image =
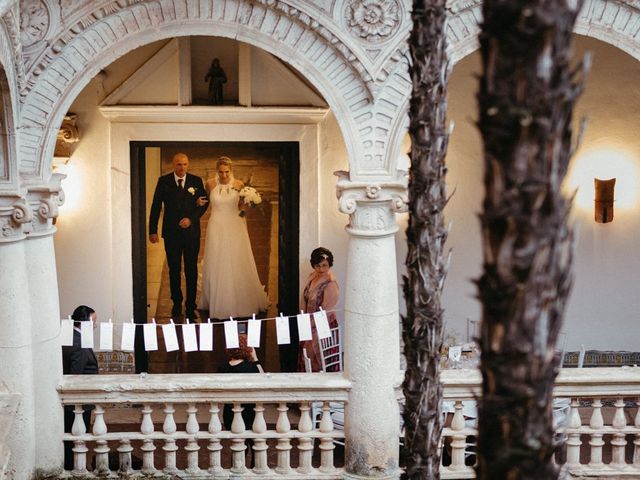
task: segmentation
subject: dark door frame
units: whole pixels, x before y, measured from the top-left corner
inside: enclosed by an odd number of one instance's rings
[[[278,257],[279,261],[278,298],[278,312],[297,312],[299,303],[299,215],[300,175],[299,142],[265,142],[247,141],[253,146],[259,148],[261,144],[272,146],[275,144],[281,147],[279,162],[279,226]],[[134,141],[130,141],[131,192],[133,300],[134,318],[136,323],[146,323],[148,306],[147,297],[146,247],[147,243],[146,218],[145,147],[177,146],[205,146],[209,144],[219,146],[229,142]],[[296,371],[297,345],[297,326],[291,321],[291,346],[281,348],[281,371]],[[136,329],[135,350],[136,373],[148,371],[148,356],[144,348],[144,341],[141,328]],[[240,142],[232,142],[236,145]]]

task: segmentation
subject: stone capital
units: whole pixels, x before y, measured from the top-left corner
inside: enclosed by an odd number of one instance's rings
[[[349,214],[350,218],[347,230],[350,234],[357,236],[376,237],[394,234],[398,228],[395,218],[395,213],[402,213],[407,211],[408,194],[408,176],[406,171],[397,170],[395,178],[377,181],[351,181],[349,172],[343,171],[333,172],[338,178],[336,189],[340,212]]]
[[[64,202],[64,193],[61,187],[61,180],[66,176],[55,172],[47,184],[29,185],[25,186],[22,193],[17,192],[0,195],[0,243],[14,242],[30,238],[50,235],[55,232],[54,219],[58,216],[59,208]]]
[[[31,226],[29,232],[29,237],[36,237],[50,235],[55,232],[54,220],[56,219],[59,213],[59,207],[64,204],[64,192],[61,186],[61,181],[67,176],[60,173],[53,173],[47,184],[29,186],[27,193],[28,204],[32,212]]]
[[[25,198],[18,195],[3,195],[0,199],[0,243],[8,243],[23,240],[29,231],[33,216],[32,212]]]

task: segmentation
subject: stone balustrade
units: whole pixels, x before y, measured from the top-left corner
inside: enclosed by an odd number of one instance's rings
[[[334,429],[331,410],[335,405],[347,402],[350,383],[339,374],[227,374],[223,375],[191,374],[187,375],[127,375],[65,376],[59,390],[63,405],[73,405],[75,417],[71,433],[65,434],[64,440],[73,442],[74,462],[73,476],[144,475],[172,478],[176,475],[203,476],[210,478],[253,478],[282,478],[293,475],[301,479],[342,479],[343,469],[334,466],[334,440],[344,441],[344,431]],[[233,420],[229,430],[223,430],[222,411],[224,403],[232,404]],[[255,419],[252,425],[245,425],[242,415],[243,404],[255,404]],[[92,426],[85,425],[82,414],[88,405],[94,405]],[[122,423],[123,412],[129,419],[134,412],[135,432]],[[275,422],[269,423],[266,417],[267,409]],[[253,459],[252,465],[247,462],[249,448]],[[321,412],[316,419],[312,419],[312,410]]]
[[[343,478],[345,471],[334,464],[334,440],[344,441],[344,432],[334,427],[331,411],[337,405],[347,403],[351,384],[339,374],[280,374],[210,375],[127,375],[65,376],[59,390],[63,405],[74,405],[75,419],[72,431],[63,438],[74,442],[74,475],[136,474],[209,476],[215,478],[240,477],[323,479]],[[563,441],[556,456],[557,463],[572,477],[578,478],[596,475],[600,478],[640,475],[640,368],[613,368],[563,369],[556,381],[554,408],[557,438]],[[440,474],[443,479],[475,478],[473,439],[477,432],[472,405],[480,392],[481,375],[475,370],[447,370],[442,373],[444,386],[444,409],[450,417],[443,431],[443,463]],[[112,423],[113,410],[126,408],[135,413],[135,430],[126,432],[121,423]],[[225,403],[233,404],[233,421],[229,430],[222,428],[222,408]],[[241,413],[245,403],[255,403],[255,419],[252,425],[245,425]],[[82,419],[83,405],[95,405],[90,432]],[[247,463],[249,448],[252,453],[252,466]],[[312,412],[322,411],[314,420]]]
[[[563,369],[557,379],[554,394],[554,418],[557,438],[562,442],[554,459],[570,478],[596,477],[601,478],[640,478],[640,470],[640,368],[632,367],[616,368]],[[479,372],[474,370],[446,370],[442,375],[444,386],[444,402],[450,402],[454,411],[450,422],[443,432],[443,447],[446,451],[441,469],[441,479],[459,479],[476,478],[472,467],[475,460],[473,440],[476,433],[475,418],[465,415],[465,404],[473,402],[480,392],[481,378]]]

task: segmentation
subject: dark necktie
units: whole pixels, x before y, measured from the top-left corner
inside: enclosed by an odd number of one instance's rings
[[[178,181],[178,187],[182,189],[183,187],[183,180],[184,179],[180,178],[176,181]]]

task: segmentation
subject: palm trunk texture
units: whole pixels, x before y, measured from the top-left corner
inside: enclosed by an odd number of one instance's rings
[[[445,0],[416,0],[413,4],[413,28],[409,43],[411,55],[410,72],[413,88],[410,105],[411,169],[409,188],[409,225],[407,229],[408,252],[406,262],[407,274],[404,278],[404,294],[408,311],[403,320],[404,351],[407,365],[403,386],[405,401],[404,413],[406,466],[404,479],[439,479],[440,454],[439,445],[443,426],[440,404],[442,393],[439,362],[442,343],[443,310],[441,304],[441,295],[447,267],[443,252],[448,231],[444,223],[443,210],[447,201],[445,181],[446,168],[444,163],[448,142],[448,133],[446,127],[446,87],[448,76],[445,31]]]
[[[479,126],[484,142],[485,176],[485,196],[480,217],[483,243],[483,274],[477,283],[482,304],[481,350],[482,398],[479,404],[479,424],[477,478],[484,480],[518,479],[541,480],[555,479],[559,475],[552,461],[555,448],[552,426],[552,393],[559,362],[555,347],[572,281],[572,229],[567,225],[571,202],[560,191],[573,150],[571,125],[573,108],[581,91],[580,70],[572,71],[569,66],[571,32],[581,4],[579,0],[486,0],[483,5],[484,22],[480,39],[483,69],[479,94]]]

